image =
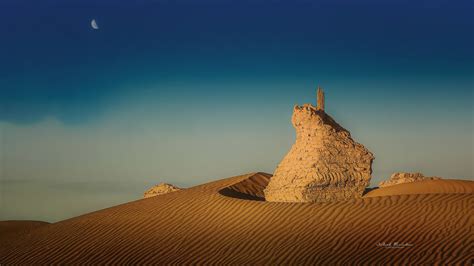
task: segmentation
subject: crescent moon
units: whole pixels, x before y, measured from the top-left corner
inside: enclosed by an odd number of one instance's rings
[[[99,28],[95,19],[92,19],[91,23],[91,27],[95,30],[98,30]]]

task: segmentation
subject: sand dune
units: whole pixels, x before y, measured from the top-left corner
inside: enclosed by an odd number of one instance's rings
[[[421,194],[448,193],[474,193],[474,181],[458,180],[452,180],[442,179],[440,180],[428,180],[409,183],[405,183],[382,188],[375,189],[367,193],[364,197],[374,197],[396,195]]]
[[[49,223],[41,221],[18,220],[11,220],[7,221],[0,221],[0,242],[2,238],[16,237],[23,234],[29,233],[33,230],[39,227],[46,225],[50,224]]]
[[[371,196],[356,200],[328,203],[273,203],[261,201],[261,191],[271,175],[259,173],[228,178],[176,192],[128,203],[38,228],[30,233],[4,239],[0,243],[0,264],[45,264],[53,262],[67,264],[85,263],[140,264],[146,263],[163,264],[215,263],[240,264],[381,264],[394,263],[415,265],[424,264],[465,264],[472,258],[472,212],[470,208],[474,204],[473,182],[444,180],[446,187],[457,187],[453,190],[432,190],[437,194],[421,194],[422,186],[416,185],[419,193],[407,195],[389,195],[389,193],[402,194],[396,186],[373,192]],[[391,248],[385,247],[396,242],[411,245],[401,248]],[[456,186],[467,186],[464,193]]]
[[[264,192],[263,192],[265,188],[268,184],[272,175],[265,173],[257,173],[248,177],[237,183],[226,187],[220,190],[219,189],[219,193],[223,195],[236,198],[247,199],[259,200],[264,201],[265,199]]]

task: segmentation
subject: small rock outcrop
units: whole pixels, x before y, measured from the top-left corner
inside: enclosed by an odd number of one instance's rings
[[[392,174],[389,180],[379,182],[379,187],[386,187],[395,185],[400,184],[414,182],[428,180],[438,180],[442,178],[438,177],[426,177],[421,173],[412,173],[399,172]]]
[[[264,192],[266,201],[285,202],[324,202],[342,200],[361,197],[371,178],[373,154],[362,145],[353,140],[349,132],[337,123],[324,111],[324,95],[321,89],[318,89],[318,104],[315,108],[312,104],[294,107],[292,118],[292,123],[296,130],[296,141],[290,150],[277,167],[274,174]]]
[[[165,194],[173,192],[182,190],[182,188],[177,187],[173,185],[165,183],[161,183],[159,184],[154,186],[148,190],[144,193],[144,198],[148,198],[151,197]]]

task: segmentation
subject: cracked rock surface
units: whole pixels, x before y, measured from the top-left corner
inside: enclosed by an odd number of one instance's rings
[[[154,186],[148,190],[144,193],[144,198],[147,198],[164,194],[170,193],[176,191],[182,190],[182,189],[173,185],[165,183],[161,183],[159,184]]]
[[[440,177],[426,177],[421,173],[412,173],[398,172],[393,174],[392,174],[389,180],[383,181],[379,183],[379,187],[386,187],[395,185],[400,184],[414,182],[428,180],[438,180],[442,178]]]

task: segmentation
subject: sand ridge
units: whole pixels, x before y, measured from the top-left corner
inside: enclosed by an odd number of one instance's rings
[[[396,262],[400,264],[466,264],[472,257],[472,237],[469,233],[472,226],[472,212],[470,208],[474,202],[474,193],[451,193],[419,194],[366,197],[354,200],[328,203],[274,203],[233,197],[248,193],[258,198],[258,188],[263,186],[270,175],[262,173],[253,173],[220,180],[180,191],[127,203],[38,228],[31,233],[0,242],[0,264],[47,264],[51,263],[74,264],[81,263],[144,264],[182,264],[201,263],[236,264],[383,264]],[[395,242],[411,244],[402,248],[389,248],[382,245]],[[465,185],[472,188],[474,182],[466,181]],[[229,190],[238,194],[225,194]]]
[[[369,197],[390,196],[397,195],[420,194],[433,194],[440,193],[444,194],[449,193],[474,193],[474,182],[465,180],[445,179],[440,179],[438,180],[426,180],[407,183],[399,184],[381,188],[375,189],[371,191],[364,195],[364,197]]]

